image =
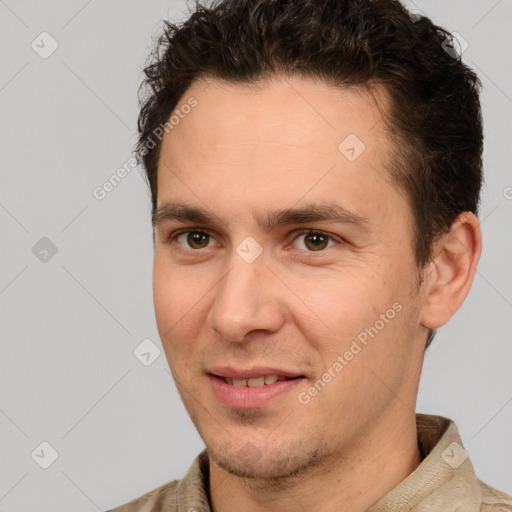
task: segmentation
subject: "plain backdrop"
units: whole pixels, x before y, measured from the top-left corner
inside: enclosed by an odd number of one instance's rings
[[[132,352],[141,342],[161,348],[154,318],[151,287],[152,247],[149,192],[138,170],[133,170],[100,201],[92,192],[128,161],[136,139],[137,89],[152,39],[160,33],[162,17],[180,21],[189,13],[183,0],[125,0],[0,0],[0,148],[1,160],[0,213],[1,252],[0,271],[0,512],[96,511],[115,507],[171,480],[182,477],[203,445],[176,392],[163,352],[147,367]],[[485,179],[481,210],[484,249],[476,278],[468,299],[450,323],[440,330],[427,354],[418,397],[418,411],[454,418],[479,478],[496,488],[512,494],[512,355],[511,330],[512,306],[512,172],[509,122],[512,114],[511,0],[420,0],[406,4],[463,37],[469,45],[462,57],[480,76],[484,86],[482,98],[485,128]]]

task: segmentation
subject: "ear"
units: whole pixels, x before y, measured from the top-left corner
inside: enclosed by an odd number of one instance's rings
[[[432,260],[426,269],[425,286],[424,290],[425,296],[420,319],[421,325],[429,329],[436,329],[448,322],[462,304],[470,290],[482,249],[482,243],[479,219],[472,212],[463,212],[454,220],[449,231],[438,241],[434,244]]]

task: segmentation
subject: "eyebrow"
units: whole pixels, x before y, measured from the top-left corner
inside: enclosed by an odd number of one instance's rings
[[[312,222],[327,221],[350,225],[363,231],[370,231],[370,220],[366,217],[349,211],[337,203],[311,203],[299,208],[292,208],[270,211],[263,215],[252,214],[261,229],[269,231],[280,225],[303,224]],[[153,226],[156,227],[167,221],[175,220],[184,223],[188,222],[209,225],[218,225],[228,229],[228,225],[218,215],[203,208],[182,203],[167,202],[160,205],[153,216],[152,221]]]

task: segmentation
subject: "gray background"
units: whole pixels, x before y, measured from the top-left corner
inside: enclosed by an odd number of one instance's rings
[[[144,366],[132,352],[147,337],[161,348],[154,319],[151,285],[152,251],[149,192],[137,169],[131,173],[101,201],[91,193],[128,160],[135,141],[137,108],[136,92],[151,39],[159,30],[161,18],[183,19],[187,12],[185,1],[56,0],[50,1],[0,0],[0,100],[1,138],[0,232],[2,237],[0,273],[1,356],[0,361],[0,511],[96,511],[116,506],[183,474],[203,446],[176,393],[163,353],[149,366]],[[484,250],[473,288],[465,304],[428,350],[420,387],[418,411],[448,416],[456,421],[479,478],[500,489],[512,494],[512,405],[511,358],[512,276],[510,269],[512,238],[512,190],[509,122],[512,112],[512,74],[510,67],[512,0],[445,1],[408,2],[413,11],[423,11],[441,25],[462,35],[469,44],[463,59],[479,72],[485,88],[482,96],[486,136],[485,163],[486,180],[481,210]],[[31,48],[32,41],[49,48],[38,35],[47,30],[60,46],[45,60]],[[31,249],[45,236],[58,248],[42,262]],[[58,459],[46,470],[37,465],[52,455],[38,446],[45,440],[58,452]]]

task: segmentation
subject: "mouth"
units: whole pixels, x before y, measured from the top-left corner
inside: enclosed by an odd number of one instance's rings
[[[296,372],[276,368],[262,367],[243,370],[230,367],[217,367],[209,370],[208,375],[213,393],[220,402],[232,408],[253,409],[258,409],[268,406],[275,400],[292,392],[306,377]]]
[[[236,387],[248,387],[252,388],[265,386],[269,386],[279,381],[299,379],[303,376],[292,377],[288,377],[275,375],[268,375],[243,379],[239,379],[226,377],[212,374],[213,377],[217,377],[223,381],[227,384],[232,385]]]

